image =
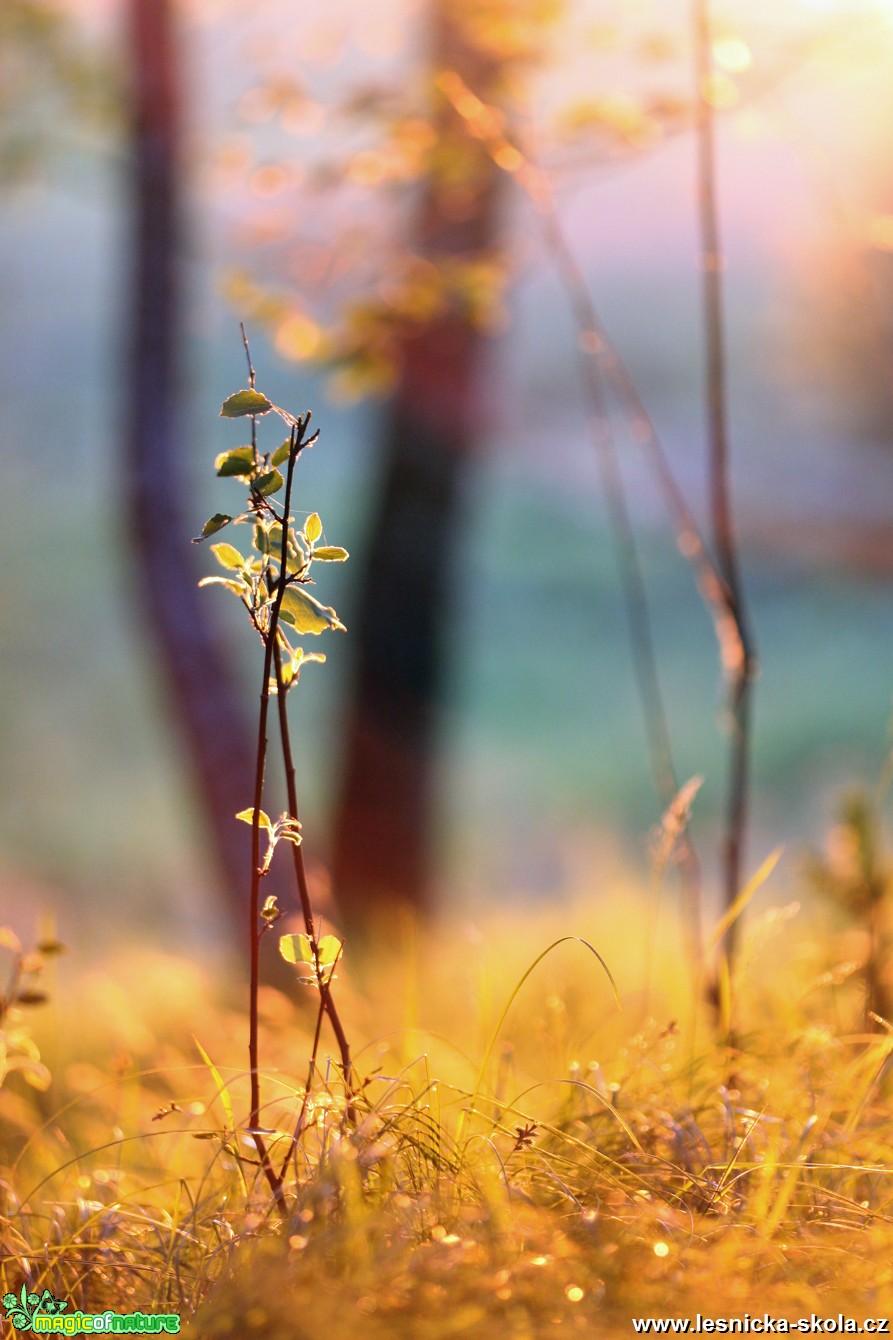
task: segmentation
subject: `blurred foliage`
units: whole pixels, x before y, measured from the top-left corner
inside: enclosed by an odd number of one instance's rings
[[[0,927],[0,950],[5,951],[8,971],[0,1001],[0,1088],[14,1072],[32,1087],[43,1090],[49,1086],[51,1077],[47,1068],[41,1061],[39,1048],[35,1042],[28,1015],[31,1010],[46,1003],[49,997],[40,984],[47,960],[63,952],[65,947],[51,934],[44,935],[32,950],[26,952],[19,938],[10,927]]]
[[[277,349],[285,358],[314,361],[331,369],[333,390],[341,397],[387,394],[396,382],[405,341],[434,322],[455,319],[492,334],[503,329],[508,317],[503,295],[510,275],[508,257],[495,249],[489,254],[463,254],[461,245],[421,253],[422,238],[412,238],[407,213],[426,192],[437,197],[438,214],[460,226],[475,206],[477,188],[492,170],[494,126],[505,156],[496,165],[510,172],[520,159],[510,142],[526,113],[531,72],[549,59],[550,42],[568,7],[559,0],[448,0],[429,6],[422,19],[427,65],[415,61],[411,76],[397,83],[366,83],[348,89],[335,103],[314,102],[307,90],[260,71],[258,83],[240,100],[239,108],[270,131],[271,121],[286,130],[314,107],[324,143],[326,126],[339,126],[343,141],[354,140],[356,149],[327,156],[324,148],[308,178],[294,183],[281,164],[244,162],[241,174],[260,196],[346,196],[356,203],[352,218],[387,214],[388,223],[372,238],[363,224],[328,238],[313,267],[322,280],[316,284],[307,270],[290,283],[291,259],[276,260],[280,247],[289,257],[303,239],[295,236],[294,217],[260,231],[256,262],[230,273],[227,293],[236,310],[271,328]],[[439,45],[438,25],[451,25],[463,50],[459,62],[498,72],[486,77],[492,102],[482,103],[467,86],[464,105],[448,95],[442,80],[457,77],[451,66],[450,39]]]
[[[856,792],[844,801],[838,822],[829,830],[824,852],[810,857],[808,868],[814,886],[843,912],[855,934],[857,959],[865,985],[866,1027],[880,1023],[888,1029],[893,1025],[893,980],[891,976],[891,892],[893,888],[893,867],[884,849],[877,799],[863,792]]]
[[[50,157],[68,154],[79,147],[75,132],[93,129],[119,119],[117,84],[108,57],[64,9],[46,0],[5,0],[0,9],[0,180],[14,181],[26,178]]]
[[[334,393],[346,398],[386,394],[395,385],[404,341],[430,323],[455,315],[480,330],[498,334],[509,319],[505,292],[519,261],[507,243],[486,256],[419,254],[407,214],[425,190],[441,192],[442,212],[460,221],[474,198],[473,185],[494,163],[526,194],[540,165],[558,181],[653,149],[693,123],[687,49],[675,29],[637,14],[581,24],[564,0],[448,0],[428,6],[419,20],[428,65],[412,54],[409,77],[355,80],[346,90],[313,92],[311,61],[300,79],[283,75],[278,63],[262,68],[235,108],[243,133],[230,152],[222,148],[218,165],[231,188],[255,199],[256,222],[240,225],[239,250],[251,258],[229,271],[226,294],[239,314],[268,327],[282,356],[330,368]],[[720,111],[732,110],[757,94],[767,69],[758,67],[748,41],[729,23],[718,32],[710,99]],[[495,62],[499,77],[481,102],[475,84],[438,52],[432,33],[444,15],[455,25],[475,60]],[[538,96],[538,77],[584,52],[593,63],[587,90],[560,95],[544,108]],[[350,222],[314,237],[315,208],[338,217],[337,196]],[[319,147],[307,167],[293,157],[294,139],[312,134]]]
[[[893,874],[881,846],[879,823],[871,798],[863,793],[855,793],[843,802],[839,820],[828,835],[824,855],[814,856],[811,865],[811,871],[818,887],[861,924],[867,922],[879,905],[888,898]]]

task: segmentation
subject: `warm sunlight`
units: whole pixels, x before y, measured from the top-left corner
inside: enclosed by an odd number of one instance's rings
[[[0,495],[0,755],[0,1318],[7,1334],[182,1334],[210,1340],[543,1340],[550,1336],[886,1334],[893,1311],[893,755],[893,0],[108,0],[0,0],[0,419],[4,482]]]

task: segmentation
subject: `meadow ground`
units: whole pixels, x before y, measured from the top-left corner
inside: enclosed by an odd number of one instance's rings
[[[284,1213],[276,1213],[246,1131],[245,1022],[241,985],[190,961],[123,949],[92,964],[49,960],[49,1004],[6,1017],[7,1062],[41,1051],[52,1077],[45,1088],[29,1086],[13,1071],[2,1086],[4,1237],[2,1293],[47,1289],[79,1310],[179,1312],[189,1336],[392,1337],[631,1335],[637,1318],[803,1318],[812,1327],[893,1314],[893,1226],[888,1068],[893,1032],[865,1032],[859,961],[865,942],[830,911],[800,909],[776,874],[773,893],[750,916],[731,995],[736,1045],[720,1042],[682,945],[670,902],[663,913],[634,890],[537,912],[498,912],[423,935],[400,927],[385,947],[345,955],[337,983],[351,1035],[359,1089],[356,1125],[346,1123],[344,1093],[325,1032],[308,1101],[303,1103],[318,1000],[314,991],[262,988],[263,1125],[275,1158],[287,1152],[303,1104],[303,1128],[291,1157]],[[618,985],[583,943],[562,936],[581,936],[602,954]]]

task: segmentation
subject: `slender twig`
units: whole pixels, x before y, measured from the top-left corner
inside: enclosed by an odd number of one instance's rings
[[[578,363],[588,415],[588,428],[607,505],[632,652],[634,674],[643,717],[654,789],[665,812],[673,803],[679,789],[659,674],[646,586],[619,464],[606,387],[617,376],[619,361],[602,328],[588,285],[561,226],[549,180],[530,153],[523,153],[506,141],[503,119],[477,98],[453,72],[439,81],[443,92],[467,121],[470,133],[485,143],[497,162],[507,165],[539,214],[545,244],[554,261],[577,328]],[[686,906],[690,951],[698,968],[702,960],[700,863],[687,829],[681,833],[677,849]],[[686,553],[703,552],[703,546],[688,537],[698,533],[653,432],[650,439],[658,457],[659,475],[669,481],[672,509],[680,537],[686,535]]]
[[[244,322],[240,322],[240,329],[248,368],[249,388],[254,391],[256,384],[256,374],[251,355],[249,343]],[[257,417],[251,416],[251,443],[254,460],[256,464],[258,459],[257,450]]]
[[[248,1063],[251,1070],[251,1114],[249,1124],[263,1171],[277,1200],[282,1202],[282,1183],[278,1179],[260,1131],[260,1074],[257,1056],[257,1001],[260,985],[260,885],[261,875],[260,852],[260,811],[263,800],[265,763],[267,759],[267,719],[270,714],[270,684],[280,609],[286,589],[287,569],[283,559],[267,629],[264,633],[264,667],[260,690],[260,709],[257,715],[257,763],[255,771],[255,796],[251,824],[251,898],[249,902],[249,946],[251,950],[251,973],[249,977],[248,1032]],[[292,427],[286,474],[286,496],[284,500],[284,515],[287,519],[291,504],[291,489],[301,439],[306,428],[308,415],[300,423],[299,429]],[[287,543],[287,520],[283,525],[283,546]],[[251,370],[251,354],[247,363]]]
[[[589,426],[608,509],[625,606],[635,677],[646,731],[654,790],[666,812],[680,791],[661,687],[648,600],[640,557],[625,492],[606,394],[606,371],[601,362],[605,343],[595,307],[584,276],[565,238],[551,196],[540,207],[544,239],[554,259],[577,327],[577,344],[580,375],[589,410]],[[701,937],[702,903],[700,861],[686,827],[681,831],[677,849],[686,906],[690,953],[699,967],[702,956]]]
[[[290,1162],[297,1147],[298,1142],[303,1131],[310,1100],[311,1089],[316,1068],[323,1020],[325,1013],[325,998],[321,992],[311,1053],[309,1060],[307,1078],[302,1102],[285,1158],[284,1157],[279,1175],[280,1186],[283,1182]]]
[[[348,1097],[347,1116],[353,1122],[355,1115],[352,1100],[352,1066],[349,1042],[331,994],[330,977],[321,968],[318,960],[317,941],[302,844],[290,843],[294,870],[307,932],[317,958],[317,976],[323,1007],[328,1017],[339,1048],[341,1066]],[[295,765],[292,751],[286,699],[287,690],[283,682],[280,650],[277,644],[274,648],[274,666],[276,681],[281,745],[286,781],[287,798],[290,818],[299,821]]]
[[[295,768],[287,710],[287,687],[284,682],[278,636],[279,614],[288,579],[288,543],[292,486],[295,466],[311,416],[308,412],[300,421],[299,430],[292,429],[281,523],[282,529],[278,579],[268,627],[265,632],[265,694],[268,707],[270,674],[275,673],[280,742],[285,774],[289,817],[298,825],[300,821]],[[328,1016],[338,1045],[348,1102],[346,1112],[349,1121],[356,1120],[351,1094],[351,1062],[349,1042],[331,993],[331,977],[334,965],[327,971],[320,962],[317,937],[302,842],[289,842],[306,933],[313,949],[317,982],[320,993],[320,1010],[311,1059],[307,1091],[292,1145],[276,1180],[280,1192],[294,1145],[299,1135],[316,1058],[323,1014]],[[253,827],[257,826],[260,803],[257,799]],[[257,927],[259,907],[258,901],[253,925]]]
[[[249,1131],[256,1147],[263,1172],[277,1200],[281,1205],[281,1185],[278,1181],[260,1129],[260,1087],[258,1033],[259,1015],[259,951],[261,935],[259,890],[261,877],[259,816],[262,802],[267,743],[266,730],[269,699],[269,656],[265,656],[266,675],[259,713],[257,758],[255,780],[254,811],[252,821],[252,874],[249,907],[250,924],[249,935],[250,970],[249,993],[249,1042],[250,1102]]]
[[[260,916],[260,883],[262,876],[260,853],[260,814],[262,805],[267,747],[267,724],[269,711],[270,683],[279,613],[285,589],[287,570],[283,561],[264,639],[265,647],[263,674],[258,721],[258,734],[253,813],[251,829],[252,870],[249,918],[250,981],[249,986],[249,1055],[251,1108],[249,1125],[264,1173],[277,1199],[281,1202],[282,1191],[259,1128],[260,1088],[258,1045],[259,1023],[259,967],[261,931]],[[292,427],[284,500],[285,517],[288,517],[295,462],[297,458],[298,430]]]
[[[506,139],[504,120],[472,94],[454,72],[441,78],[441,89],[467,120],[471,134],[487,144],[496,161],[509,170],[541,216],[546,241],[555,256],[578,326],[578,344],[582,354],[601,366],[608,383],[625,405],[632,435],[647,452],[673,522],[679,549],[693,567],[698,588],[714,624],[726,686],[728,716],[732,727],[729,788],[723,850],[723,880],[726,906],[730,906],[738,892],[747,804],[749,743],[749,688],[757,667],[744,607],[729,500],[718,212],[716,207],[712,109],[707,99],[711,45],[706,0],[694,0],[697,32],[698,118],[702,247],[709,358],[708,393],[711,429],[711,508],[716,558],[710,554],[671,468],[652,419],[646,411],[624,363],[604,330],[585,280],[560,226],[549,179],[534,157]],[[650,736],[661,752],[651,754],[656,773],[666,771],[655,763],[664,753],[653,678],[647,664],[650,630],[637,593],[638,584],[627,548],[624,560],[631,627],[635,618],[637,653],[643,703],[651,720]],[[681,851],[688,886],[698,879],[688,836]],[[728,960],[734,955],[735,924],[731,925],[721,946]],[[619,541],[626,546],[620,507],[613,505]],[[602,412],[594,416],[602,444],[609,439]],[[596,380],[586,373],[590,404]]]
[[[709,450],[709,499],[713,544],[737,635],[734,654],[723,657],[730,750],[725,826],[722,842],[724,901],[728,909],[739,893],[747,816],[749,775],[751,686],[755,671],[755,655],[743,593],[730,492],[727,388],[722,277],[724,265],[717,199],[715,121],[710,95],[712,67],[712,35],[709,0],[692,0],[695,94],[698,111],[696,131],[699,232],[706,353],[706,398]],[[738,920],[729,924],[721,948],[729,964],[734,959]]]
[[[331,963],[326,943],[317,937],[299,833],[300,826],[295,775],[285,698],[297,675],[292,664],[289,685],[285,684],[280,643],[294,656],[282,626],[283,603],[288,589],[307,582],[316,534],[302,534],[303,545],[293,538],[291,508],[295,469],[299,454],[317,440],[318,432],[307,438],[311,412],[297,418],[256,393],[255,371],[244,324],[240,324],[250,388],[228,398],[221,410],[223,417],[251,417],[251,459],[246,471],[244,451],[227,454],[248,477],[248,510],[234,522],[254,521],[254,556],[247,561],[229,544],[211,546],[222,567],[239,572],[239,579],[225,578],[222,583],[237,594],[265,648],[258,717],[253,806],[250,813],[252,866],[249,905],[249,1023],[248,1034],[250,1097],[248,1128],[258,1154],[258,1163],[272,1191],[277,1210],[285,1215],[284,1179],[291,1153],[302,1129],[316,1066],[322,1020],[327,1014],[339,1045],[346,1098],[346,1121],[356,1124],[348,1040],[332,997],[331,984],[341,947]],[[280,839],[288,839],[293,851],[296,880],[320,998],[320,1005],[304,1102],[287,1157],[277,1175],[260,1126],[259,1003],[261,941],[279,915],[273,898],[261,914],[260,888]],[[268,749],[270,697],[277,695],[282,753],[287,781],[289,812],[272,824],[263,811]],[[257,445],[257,417],[272,411],[289,425],[289,440],[274,452],[260,456]],[[203,528],[200,539],[216,533],[235,518],[216,513]],[[261,859],[261,824],[269,830],[267,854]],[[292,545],[296,554],[308,549],[305,562],[289,563]],[[279,557],[271,555],[271,539],[279,526]],[[278,508],[269,495],[284,487],[284,494]],[[275,467],[286,460],[284,481]],[[315,603],[309,597],[304,601],[308,610]],[[269,556],[257,562],[256,553]],[[333,617],[332,627],[343,626]],[[247,810],[236,817],[249,818]]]

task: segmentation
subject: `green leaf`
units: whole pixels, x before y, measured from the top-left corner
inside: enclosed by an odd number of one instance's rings
[[[254,481],[253,487],[254,491],[264,496],[268,496],[273,494],[283,487],[285,481],[282,475],[276,468],[264,474]]]
[[[336,935],[324,935],[318,943],[318,956],[320,965],[324,967],[335,963],[340,955],[342,948],[342,942]]]
[[[245,560],[242,554],[233,546],[223,541],[212,546],[211,549],[219,563],[225,568],[231,570],[241,570],[245,565]]]
[[[254,449],[249,444],[222,453],[215,458],[215,467],[218,477],[247,476],[252,474],[256,465]]]
[[[236,819],[251,825],[254,820],[254,808],[248,808],[236,814]],[[272,823],[268,816],[263,810],[258,810],[258,821],[259,827],[271,832],[272,828]]]
[[[245,594],[246,588],[246,584],[235,580],[217,576],[209,576],[200,580],[198,584],[199,588],[215,584],[221,585],[232,591],[241,597]]]
[[[285,440],[273,454],[271,460],[271,465],[275,467],[280,465],[288,460],[291,452],[291,438]]]
[[[230,515],[226,514],[216,513],[205,523],[199,536],[193,539],[192,543],[198,543],[212,535],[230,523],[233,519]]]
[[[235,418],[251,415],[257,416],[265,414],[273,408],[272,403],[263,395],[255,390],[245,389],[232,395],[224,402],[220,412],[220,417]]]
[[[282,537],[282,527],[278,522],[270,524],[258,524],[255,528],[254,538],[255,548],[263,554],[281,555]]]
[[[279,944],[279,951],[284,960],[293,964],[314,962],[314,955],[309,937],[305,934],[288,934],[280,937]]]
[[[308,541],[312,544],[319,539],[322,533],[322,525],[321,520],[318,514],[314,512],[309,515],[305,523],[304,530],[305,535]]]
[[[301,634],[317,635],[330,629],[346,631],[333,608],[322,605],[298,586],[290,586],[284,593],[280,608],[280,616]]]
[[[304,653],[302,648],[296,648],[291,654],[289,660],[285,661],[282,666],[281,675],[283,684],[286,688],[291,685],[295,678],[299,673],[301,664],[304,658]]]
[[[321,561],[340,562],[346,561],[349,557],[348,551],[341,547],[335,546],[321,546],[313,550],[313,558]]]

